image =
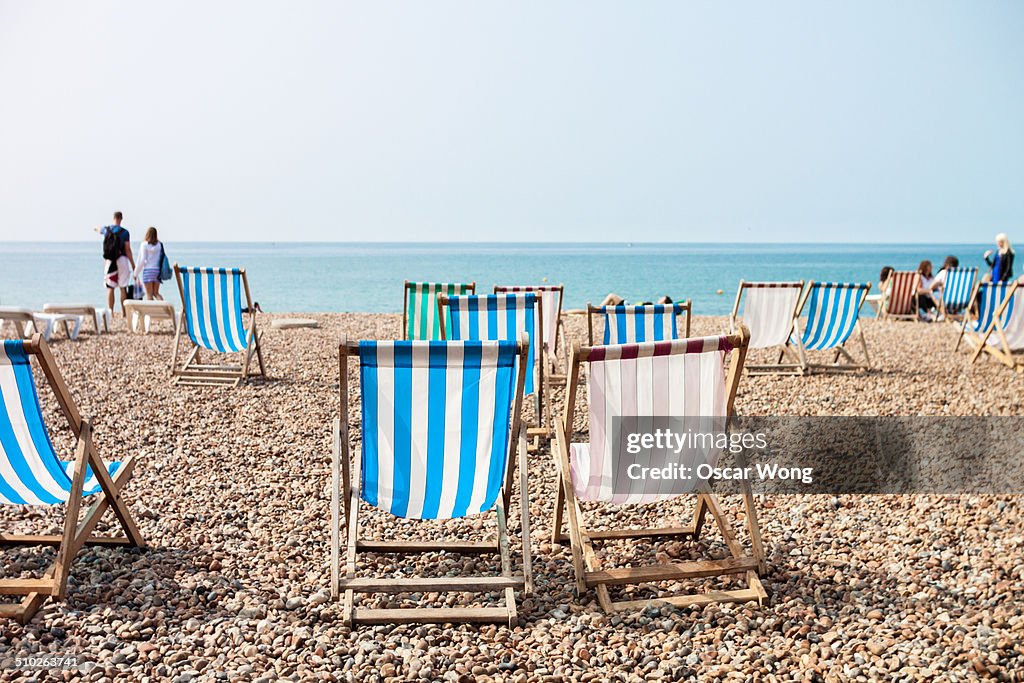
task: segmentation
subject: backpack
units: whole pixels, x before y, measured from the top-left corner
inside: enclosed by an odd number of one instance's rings
[[[161,249],[161,261],[159,279],[162,283],[168,280],[174,275],[168,258],[165,252],[163,242],[160,243]]]
[[[109,226],[104,236],[103,247],[103,258],[109,261],[116,261],[124,254],[122,241],[120,235],[122,229],[118,227]]]

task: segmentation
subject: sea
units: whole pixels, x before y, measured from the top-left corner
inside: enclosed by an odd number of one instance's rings
[[[666,294],[677,302],[691,298],[695,315],[727,315],[731,310],[739,281],[785,281],[806,280],[870,282],[876,284],[883,265],[914,270],[922,259],[931,260],[936,272],[947,255],[957,255],[962,266],[977,266],[983,273],[985,244],[860,244],[568,243],[428,243],[168,242],[165,249],[170,260],[184,265],[246,268],[253,297],[266,312],[402,312],[403,281],[476,282],[479,293],[490,292],[493,284],[565,284],[565,309],[586,307],[613,292],[631,302],[653,301]],[[104,302],[102,247],[99,239],[92,242],[0,242],[0,305],[40,307],[45,303]],[[180,302],[174,279],[163,285],[165,300]]]

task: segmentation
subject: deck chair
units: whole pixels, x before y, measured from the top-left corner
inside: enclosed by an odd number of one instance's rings
[[[342,341],[340,348],[341,415],[335,422],[335,444],[332,468],[332,595],[343,598],[343,623],[497,622],[512,625],[517,622],[516,588],[532,594],[533,585],[530,550],[525,439],[520,418],[525,376],[527,346],[524,339],[519,342]],[[498,537],[481,543],[455,538],[442,541],[409,541],[362,539],[359,530],[359,501],[406,520],[448,520],[494,512],[497,519]],[[502,576],[391,577],[356,577],[359,552],[406,554],[433,552],[499,555]],[[425,592],[503,592],[504,607],[364,609],[355,607],[356,593],[420,593]],[[353,358],[359,361],[361,393],[361,455],[350,468],[348,412],[348,362]],[[517,455],[519,468],[519,505],[522,541],[522,574],[513,574],[508,541],[507,519]],[[346,520],[345,558],[342,566],[339,495]]]
[[[946,321],[955,322],[957,318],[963,316],[969,304],[977,276],[977,268],[953,268],[947,269],[940,302],[940,311]]]
[[[806,368],[806,361],[801,347],[788,344],[792,336],[801,337],[797,312],[805,282],[747,282],[741,279],[730,319],[730,334],[737,334],[741,321],[750,331],[749,349],[776,348],[780,351],[780,361],[774,364],[747,365],[747,372],[752,375],[771,374],[803,374]],[[742,316],[739,315],[741,300],[744,304]],[[787,358],[789,363],[781,363],[782,358]]]
[[[1000,283],[996,286],[1008,284],[1003,299],[995,311],[971,358],[972,363],[976,361],[983,351],[989,354],[1008,367],[1020,369],[1024,368],[1024,359],[1014,353],[1024,351],[1024,290],[1021,289],[1019,280],[1008,283]]]
[[[960,326],[960,331],[954,351],[958,350],[961,345],[965,340],[972,349],[979,349],[982,344],[982,338],[992,325],[996,312],[1002,304],[1014,283],[1010,282],[995,283],[979,281],[975,283],[963,320]]]
[[[588,337],[588,345],[595,345],[595,319],[600,316],[604,321],[603,345],[679,339],[678,317],[685,312],[685,317],[683,338],[689,337],[692,305],[689,299],[682,303],[664,304],[597,306],[587,305]]]
[[[752,550],[746,553],[717,498],[706,485],[690,489],[697,501],[691,525],[659,528],[590,530],[579,501],[608,506],[663,501],[686,493],[681,486],[676,492],[664,492],[659,481],[645,481],[642,486],[658,490],[614,491],[612,483],[614,425],[619,418],[634,416],[667,416],[727,420],[732,408],[748,345],[749,333],[743,326],[737,335],[573,349],[564,418],[556,424],[554,451],[559,478],[552,529],[554,543],[570,542],[577,593],[595,588],[600,606],[607,612],[640,609],[655,603],[684,606],[723,602],[761,601],[767,596],[757,573],[765,571],[764,554],[752,493],[747,485],[743,494]],[[616,568],[604,568],[593,545],[598,541],[632,539],[641,544],[653,538],[689,537],[697,540],[709,512],[714,519],[732,556],[726,559],[694,561]],[[632,585],[739,574],[744,577],[748,587],[694,594],[676,594],[648,600],[613,601],[608,586]],[[583,366],[588,367],[589,443],[570,443],[574,417],[576,388]],[[563,515],[568,523],[568,538],[562,532]],[[724,359],[731,353],[732,359],[727,372]],[[720,451],[707,461],[715,465]]]
[[[442,338],[459,341],[516,340],[525,334],[529,344],[525,386],[525,396],[535,396],[537,424],[527,429],[527,434],[535,439],[533,449],[539,448],[539,438],[551,436],[552,412],[549,402],[551,394],[540,340],[545,338],[544,318],[540,309],[541,299],[533,292],[486,295],[439,296],[439,304],[444,314],[442,321]]]
[[[802,315],[805,308],[807,317],[801,336],[791,335],[790,343],[803,349],[800,355],[806,359],[809,351],[835,350],[833,361],[827,364],[806,362],[805,369],[816,370],[837,371],[867,369],[872,366],[859,320],[859,313],[871,288],[871,283],[840,283],[811,281],[798,306],[798,316]],[[846,348],[845,344],[854,333],[858,338],[863,360],[857,361]],[[839,363],[843,357],[847,362]]]
[[[438,296],[443,294],[449,296],[475,294],[476,282],[467,284],[455,283],[426,283],[405,281],[404,287],[403,328],[403,340],[442,340],[441,323]]]
[[[0,594],[24,596],[19,604],[0,604],[0,617],[28,622],[49,596],[62,600],[65,596],[72,562],[83,545],[117,545],[144,546],[144,541],[122,497],[122,491],[134,468],[133,458],[107,464],[98,455],[93,445],[91,423],[81,416],[46,344],[39,334],[30,341],[8,340],[0,343],[0,505],[49,505],[66,504],[63,533],[59,535],[21,535],[0,533],[0,546],[57,546],[56,558],[40,578],[0,578]],[[30,363],[32,355],[36,359],[77,442],[74,460],[66,462],[59,458],[49,438]],[[103,537],[91,535],[107,508],[112,509],[124,532],[125,537]],[[83,497],[98,494],[80,521],[79,515]]]
[[[493,294],[522,293],[532,292],[540,295],[541,301],[541,310],[544,333],[543,353],[547,364],[545,373],[550,383],[564,383],[565,379],[564,361],[566,350],[564,331],[561,320],[564,296],[564,285],[527,285],[523,286],[505,285],[494,285]]]
[[[183,305],[176,331],[171,366],[173,384],[194,386],[227,385],[235,386],[252,375],[266,377],[259,336],[256,330],[256,317],[244,269],[181,267],[176,263],[174,269]],[[200,349],[222,354],[241,353],[241,362],[237,364],[210,365],[200,363]],[[179,368],[178,357],[182,329],[187,331],[192,347]],[[249,316],[249,326],[247,330],[243,321],[243,295]],[[258,373],[249,373],[253,355],[257,358]]]
[[[887,320],[909,319],[915,321],[920,321],[917,309],[916,296],[920,286],[920,273],[916,271],[893,271],[881,287],[882,293],[882,299],[878,317]]]

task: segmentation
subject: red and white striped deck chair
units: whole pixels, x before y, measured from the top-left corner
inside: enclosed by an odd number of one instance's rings
[[[777,349],[780,353],[779,362],[767,364],[746,364],[748,374],[803,374],[806,369],[806,360],[802,347],[788,344],[792,335],[801,336],[798,313],[805,282],[748,282],[741,279],[730,319],[730,333],[736,334],[741,323],[750,330],[749,349]],[[740,315],[740,303],[743,302],[743,311]],[[789,363],[783,363],[782,359],[788,359]]]
[[[717,498],[705,484],[677,482],[669,489],[656,478],[629,482],[628,491],[616,489],[614,470],[621,473],[624,463],[613,450],[620,445],[613,434],[622,418],[675,418],[727,421],[730,415],[744,363],[750,334],[743,326],[736,335],[588,347],[575,346],[570,360],[564,420],[556,423],[554,454],[560,475],[553,522],[553,543],[570,542],[578,594],[595,587],[600,606],[607,612],[636,609],[655,603],[683,606],[723,602],[761,601],[767,596],[757,574],[764,571],[764,554],[752,495],[747,485],[743,496],[752,552],[745,552]],[[636,539],[635,543],[649,543],[654,538],[688,537],[698,540],[708,512],[715,520],[732,557],[726,559],[677,562],[604,569],[594,546],[594,542]],[[663,502],[687,493],[697,496],[693,520],[689,525],[654,528],[620,528],[592,530],[585,521],[583,503],[594,516],[600,506]],[[740,574],[747,586],[704,593],[660,595],[649,599],[612,601],[608,586],[646,585]],[[572,442],[577,385],[584,365],[589,405],[589,442]],[[706,463],[714,465],[723,451],[711,447],[699,453]],[[562,516],[568,521],[569,536],[562,534]]]
[[[882,287],[882,300],[878,318],[884,319],[907,319],[919,321],[916,303],[916,296],[920,286],[920,273],[916,271],[893,271]]]
[[[564,295],[564,285],[494,285],[493,290],[495,294],[535,292],[540,296],[542,323],[544,333],[543,348],[546,364],[545,373],[549,382],[565,383],[565,372],[563,364],[565,349],[564,331],[561,322],[561,317]],[[559,352],[559,342],[561,342],[561,356]]]

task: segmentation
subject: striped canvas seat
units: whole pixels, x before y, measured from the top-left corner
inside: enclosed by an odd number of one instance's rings
[[[525,430],[521,421],[526,349],[525,337],[517,341],[343,341],[339,347],[341,410],[335,425],[335,447],[332,462],[331,593],[342,600],[342,623],[479,622],[518,624],[515,589],[532,593],[532,580]],[[358,595],[394,592],[423,594],[427,592],[503,594],[503,606],[415,607],[384,608],[357,606]],[[431,578],[394,571],[391,556],[445,553],[499,556],[500,576],[487,571],[486,564]],[[397,539],[392,528],[387,538],[365,538],[360,535],[360,501],[407,520],[433,520],[430,529],[461,528],[460,534]],[[361,453],[350,472],[348,413],[348,366],[350,359],[358,358],[361,393]],[[509,548],[508,511],[512,493],[513,474],[518,464],[522,573],[514,573]],[[465,522],[446,522],[485,513],[495,515],[497,539],[488,531],[474,534]],[[375,576],[359,559],[362,554],[388,553],[382,576]],[[347,521],[342,559],[341,504]],[[428,569],[433,564],[428,558],[420,565]]]
[[[60,461],[49,439],[35,385],[30,362],[21,340],[5,340],[0,354],[0,503],[12,504],[51,505],[67,502],[70,496],[75,463]],[[94,494],[101,490],[92,470],[87,470],[83,496]],[[122,464],[108,462],[108,472],[113,476]]]
[[[971,294],[973,290],[977,274],[977,268],[954,268],[946,270],[945,280],[942,291],[942,300],[945,316],[958,315],[966,309],[970,301]]]
[[[588,375],[590,443],[572,443],[570,447],[572,483],[577,496],[582,500],[607,502],[616,504],[649,502],[668,498],[693,491],[674,486],[674,493],[664,494],[657,480],[638,480],[631,492],[613,491],[613,449],[617,447],[613,435],[613,423],[617,418],[641,416],[719,418],[727,417],[727,396],[724,367],[725,356],[732,348],[727,337],[706,337],[671,341],[592,347],[588,358]],[[692,453],[684,464],[692,467],[697,461],[717,465],[722,449],[711,448]]]
[[[590,310],[603,316],[604,330],[602,345],[628,344],[679,339],[679,335],[677,322],[679,314],[685,311],[688,318],[689,304],[665,304],[631,305],[624,304],[612,306],[598,307]]]
[[[883,286],[883,299],[881,313],[882,318],[911,318],[917,321],[916,298],[920,283],[920,273],[916,271],[893,271]]]
[[[569,369],[564,413],[556,425],[553,453],[558,470],[558,485],[551,527],[553,543],[570,542],[577,594],[593,589],[602,608],[608,613],[646,609],[653,603],[686,607],[721,602],[762,601],[767,595],[757,573],[766,571],[764,550],[749,482],[739,481],[752,552],[746,552],[715,493],[697,475],[667,480],[657,476],[636,476],[634,468],[649,465],[662,472],[665,466],[718,465],[725,444],[720,438],[728,424],[746,356],[750,333],[742,324],[734,335],[574,348]],[[628,566],[605,566],[606,559],[615,554],[611,545],[598,552],[595,545],[616,540],[656,556],[653,545],[668,539],[698,539],[705,525],[717,527],[726,541],[730,557],[723,559],[680,559],[643,565],[633,550],[627,556]],[[623,526],[621,512],[608,513],[600,526],[590,526],[587,518],[601,513],[602,504],[653,503],[686,493],[695,494],[692,524],[677,521],[678,505],[672,504],[670,526]],[[679,449],[633,452],[625,428],[649,435],[666,428],[684,437],[686,433],[711,436],[691,440]],[[575,427],[576,392],[581,377],[586,379],[589,409],[589,442],[570,443]],[[704,580],[732,575],[741,581],[694,591],[669,592],[664,583],[679,585],[692,579]],[[635,586],[627,599],[613,600],[612,587]],[[569,534],[562,534],[563,523],[567,523]],[[674,418],[669,424],[655,418]]]
[[[505,294],[509,293],[518,294],[531,292],[540,296],[541,300],[540,307],[542,319],[542,327],[544,331],[544,340],[548,354],[553,359],[556,353],[560,319],[563,302],[564,289],[563,285],[494,285],[494,294]]]
[[[855,283],[812,282],[806,296],[809,307],[807,314],[807,321],[800,338],[793,336],[790,341],[801,343],[806,350],[825,350],[842,346],[852,334],[858,323],[860,309],[864,298],[871,287],[870,283],[859,284]]]
[[[741,319],[750,330],[751,335],[750,348],[769,348],[786,344],[792,331],[795,312],[803,287],[804,282],[749,282],[741,282],[741,294],[746,289],[746,298]],[[738,308],[740,296],[737,296],[736,308]]]
[[[442,340],[438,295],[454,296],[475,293],[475,283],[466,284],[456,283],[427,283],[406,281],[405,286],[404,317],[403,329],[404,339],[411,340]]]
[[[183,307],[187,333],[194,344],[206,349],[223,353],[244,351],[250,342],[248,332],[244,325],[242,298],[244,290],[242,282],[242,271],[238,269],[189,267],[180,269],[183,292]]]
[[[1012,282],[995,283],[987,282],[978,284],[976,296],[977,308],[977,317],[971,322],[965,323],[968,330],[977,333],[984,333],[991,325],[996,311],[1006,298],[1013,284]]]
[[[540,336],[538,328],[543,322],[536,318],[537,296],[534,292],[501,294],[456,296],[446,298],[450,320],[446,325],[444,336],[457,341],[515,341],[525,333],[529,340],[528,365],[526,369],[526,395],[534,394],[536,387],[534,373],[537,362],[541,359],[540,345],[536,342]]]
[[[1004,298],[1005,308],[999,316],[999,327],[1006,339],[1009,351],[1019,351],[1024,350],[1024,291],[1018,285],[1012,288],[1012,295],[1008,292]],[[992,346],[1001,346],[1002,342],[998,334],[993,334],[988,337],[987,343]]]
[[[482,513],[492,509],[502,486],[507,464],[512,399],[515,390],[516,342],[386,342],[364,341],[359,344],[360,374],[362,390],[362,499],[399,517],[421,519],[447,519]]]
[[[970,359],[973,364],[984,351],[1011,368],[1021,364],[1019,356],[1013,354],[1024,349],[1024,292],[1017,281],[997,283],[979,283],[976,287],[972,302],[976,305],[977,319],[969,323],[966,318],[961,328],[961,340],[966,339],[975,350]]]

